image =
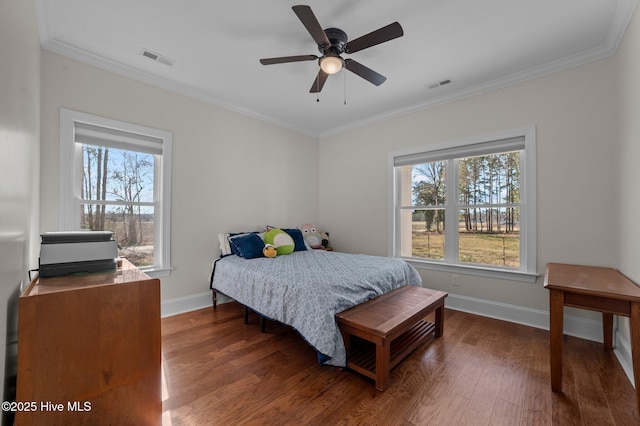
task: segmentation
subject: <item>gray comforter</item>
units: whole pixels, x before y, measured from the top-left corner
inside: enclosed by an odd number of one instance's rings
[[[421,286],[422,281],[416,270],[404,260],[384,257],[323,251],[299,251],[289,255],[267,258],[246,259],[233,255],[216,260],[211,279],[211,288],[219,291],[265,316],[293,327],[321,354],[324,362],[329,365],[346,366],[345,347],[334,317],[337,313],[399,287],[406,285]]]

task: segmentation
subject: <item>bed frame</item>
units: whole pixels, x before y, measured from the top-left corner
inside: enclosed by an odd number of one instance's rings
[[[216,289],[212,290],[212,297],[213,307],[214,311],[217,310],[217,299],[218,293],[225,295]],[[249,324],[249,313],[250,309],[247,305],[242,305],[243,307],[244,324]],[[262,315],[256,311],[260,318],[260,324],[261,332],[264,333],[266,332],[266,318]]]

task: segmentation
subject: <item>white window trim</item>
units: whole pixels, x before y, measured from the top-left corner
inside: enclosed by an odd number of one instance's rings
[[[389,153],[388,160],[388,185],[389,189],[388,210],[389,221],[388,226],[388,256],[393,257],[400,257],[406,260],[419,269],[426,269],[446,272],[533,283],[538,278],[537,267],[537,242],[536,227],[537,221],[536,194],[536,131],[535,126],[510,130],[483,136],[445,142],[402,150]],[[483,265],[450,263],[443,261],[411,258],[400,256],[399,226],[397,205],[399,198],[398,178],[394,164],[397,157],[417,155],[421,153],[440,150],[463,149],[469,146],[498,140],[515,138],[524,137],[525,148],[521,157],[521,174],[523,178],[521,205],[521,214],[524,219],[524,227],[520,229],[523,243],[521,247],[521,258],[523,263],[518,270]],[[456,194],[447,194],[449,200],[457,200],[457,186],[448,181],[447,185],[448,191],[455,191]],[[445,237],[457,239],[455,228]],[[447,173],[448,177],[454,175]],[[445,234],[450,227],[445,229]]]
[[[156,217],[154,231],[156,260],[159,256],[159,264],[141,269],[151,277],[169,276],[171,270],[170,259],[171,190],[172,136],[171,132],[97,116],[68,109],[60,108],[60,156],[59,189],[59,231],[70,231],[79,229],[80,219],[76,205],[80,195],[78,183],[81,178],[81,172],[76,165],[80,164],[81,154],[81,145],[74,143],[74,122],[86,123],[154,137],[162,139],[162,160],[155,167],[156,179],[155,184],[162,188],[159,208],[153,213]]]

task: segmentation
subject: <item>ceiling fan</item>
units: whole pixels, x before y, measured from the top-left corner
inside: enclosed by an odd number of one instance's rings
[[[386,26],[353,40],[349,41],[346,33],[339,28],[328,28],[323,30],[310,7],[306,5],[295,5],[292,9],[315,41],[322,56],[310,55],[303,55],[260,59],[261,64],[268,65],[293,62],[318,60],[320,69],[310,90],[311,93],[317,93],[321,91],[329,75],[334,74],[345,68],[366,80],[377,86],[381,85],[387,78],[352,59],[344,59],[339,55],[353,53],[394,39],[403,36],[403,29],[397,21]]]

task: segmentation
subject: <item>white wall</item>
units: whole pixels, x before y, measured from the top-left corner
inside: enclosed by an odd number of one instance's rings
[[[640,229],[638,222],[640,207],[640,189],[637,185],[640,181],[640,104],[640,12],[636,11],[616,55],[616,110],[615,110],[618,147],[617,157],[618,165],[615,173],[618,184],[618,194],[616,216],[619,246],[619,254],[617,266],[625,275],[637,283],[640,283]],[[628,318],[619,318],[620,329],[616,336],[617,346],[622,353],[618,355],[630,360],[630,330]],[[629,364],[627,371],[631,370]]]
[[[169,313],[173,302],[183,302],[186,309],[195,307],[199,301],[210,302],[208,280],[212,260],[218,257],[217,234],[223,232],[262,229],[267,225],[293,227],[306,222],[318,222],[318,140],[282,128],[99,69],[44,50],[42,56],[42,159],[41,230],[46,231],[58,229],[59,109],[63,107],[173,132],[171,265],[175,268],[170,277],[162,278],[163,313]]]
[[[614,149],[613,84],[613,59],[609,58],[488,93],[453,102],[321,140],[320,145],[320,222],[331,231],[333,246],[347,251],[386,255],[388,244],[388,178],[387,161],[389,152],[446,141],[478,136],[535,125],[537,130],[537,155],[538,273],[543,276],[546,262],[559,262],[601,265],[616,265],[619,248],[614,224],[617,180]],[[540,313],[548,310],[548,294],[542,285],[542,276],[534,284],[480,278],[467,275],[461,277],[461,286],[453,288],[451,275],[420,269],[424,285],[462,296],[522,307]],[[577,316],[591,317],[587,312],[573,312]]]
[[[5,366],[5,352],[9,363],[15,361],[16,299],[22,285],[28,283],[27,270],[37,266],[38,217],[39,117],[40,48],[33,2],[21,0],[3,0],[0,4],[0,62],[0,305],[0,376],[2,385],[15,373],[14,366]],[[7,393],[2,400],[12,397]]]

